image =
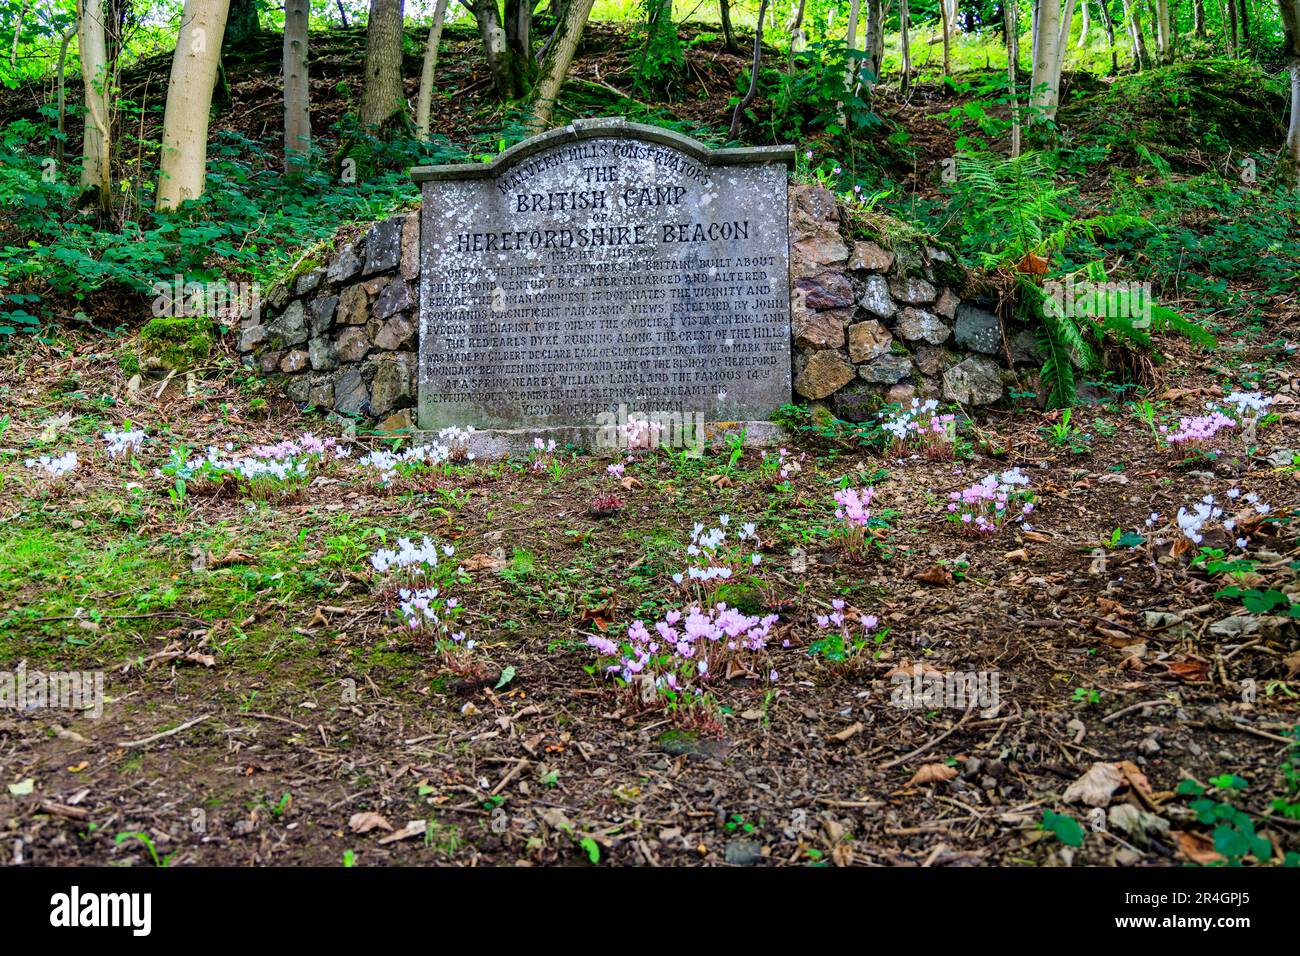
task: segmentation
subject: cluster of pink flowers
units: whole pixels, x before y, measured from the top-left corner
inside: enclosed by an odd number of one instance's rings
[[[287,458],[295,458],[300,455],[309,455],[323,456],[327,450],[334,449],[336,458],[348,457],[350,450],[338,446],[336,438],[330,437],[322,439],[309,432],[296,439],[286,439],[271,445],[263,445],[253,446],[250,450],[251,455],[258,458],[280,460]]]
[[[892,436],[892,450],[894,454],[903,454],[909,446],[916,446],[927,458],[938,459],[952,457],[952,436],[956,420],[954,414],[937,412],[938,402],[932,398],[923,402],[913,397],[910,405],[895,412],[881,412],[883,430]]]
[[[625,466],[621,461],[608,466],[606,470],[606,474],[617,480],[621,480],[624,474]]]
[[[1178,428],[1172,431],[1165,425],[1160,426],[1160,431],[1164,434],[1167,444],[1172,447],[1185,446],[1196,449],[1201,449],[1221,431],[1235,428],[1237,423],[1221,411],[1214,409],[1205,415],[1180,418]]]
[[[706,609],[691,607],[683,611],[671,611],[650,629],[639,619],[629,626],[625,642],[621,644],[600,635],[589,636],[588,643],[608,662],[603,666],[606,673],[627,683],[638,681],[658,692],[702,694],[699,684],[714,678],[725,678],[732,663],[756,673],[758,659],[766,649],[768,636],[778,617],[774,614],[759,618],[719,603]],[[776,671],[768,671],[767,678],[774,681],[778,676]]]
[[[835,532],[842,548],[851,555],[863,556],[868,544],[867,537],[873,518],[871,507],[875,488],[868,486],[860,489],[848,488],[837,490],[833,495],[837,505],[835,516],[839,524]]]
[[[824,636],[813,642],[809,649],[809,654],[819,654],[832,661],[844,661],[856,654],[871,640],[882,640],[888,629],[875,633],[880,621],[876,615],[859,615],[855,618],[845,614],[846,602],[841,599],[833,599],[831,613],[816,616],[816,623],[819,630],[826,632]]]
[[[550,466],[558,446],[554,439],[545,440],[541,437],[534,437],[531,454],[531,470],[539,473],[547,470]]]
[[[1023,521],[1034,509],[1034,496],[1028,489],[1029,480],[1017,467],[998,475],[988,475],[980,481],[964,489],[949,493],[949,519],[958,523],[964,532],[973,535],[993,535],[1008,521]]]
[[[774,476],[781,481],[788,480],[790,476],[801,471],[803,461],[807,459],[806,453],[801,453],[797,459],[790,455],[786,448],[780,448],[775,455],[770,455],[765,449],[761,453],[760,473],[770,477]]]
[[[664,428],[660,422],[647,419],[630,418],[622,427],[623,438],[629,451],[648,450],[658,446],[660,434]]]

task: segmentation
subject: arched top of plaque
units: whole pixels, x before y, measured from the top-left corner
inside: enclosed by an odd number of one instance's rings
[[[629,122],[620,117],[579,120],[527,139],[509,148],[487,163],[477,163],[412,167],[411,176],[415,182],[482,179],[495,177],[524,159],[555,146],[586,139],[609,138],[633,139],[677,149],[706,166],[717,166],[747,164],[782,164],[792,168],[795,158],[794,146],[774,146],[713,149],[687,136],[667,129]]]

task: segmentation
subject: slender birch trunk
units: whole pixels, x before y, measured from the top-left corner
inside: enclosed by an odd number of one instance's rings
[[[1019,157],[1021,150],[1021,125],[1017,89],[1018,49],[1018,38],[1017,7],[1016,3],[1005,0],[1002,4],[1004,16],[1004,31],[1007,49],[1009,90],[1011,117],[1011,139],[1010,154],[1011,158]]]
[[[1055,72],[1059,61],[1060,25],[1062,17],[1061,0],[1039,0],[1033,40],[1033,69],[1031,79],[1030,103],[1038,112],[1034,119],[1049,119],[1054,116],[1057,91],[1054,85]]]
[[[78,47],[81,66],[85,105],[82,166],[80,180],[83,202],[92,199],[105,214],[111,211],[113,199],[110,156],[111,137],[108,102],[110,81],[105,38],[104,17],[105,13],[102,0],[77,0]]]
[[[908,6],[908,0],[899,0],[900,21],[901,65],[900,90],[905,92],[910,87],[911,60],[909,30],[909,24],[910,16]]]
[[[198,198],[204,194],[209,115],[229,0],[186,0],[169,82],[164,116],[157,206],[158,210],[170,210],[187,200]]]
[[[1284,33],[1283,51],[1289,60],[1291,84],[1290,118],[1286,144],[1286,154],[1296,180],[1296,185],[1300,190],[1300,0],[1279,0],[1279,10]]]
[[[570,0],[563,9],[563,16],[548,44],[539,72],[539,78],[530,95],[526,126],[530,132],[541,132],[549,125],[556,101],[566,78],[594,4],[594,0]]]
[[[432,91],[439,53],[439,46],[444,23],[448,0],[437,0],[423,58],[420,87],[418,92],[416,122],[416,135],[419,140],[424,141],[429,138]]]
[[[285,159],[285,172],[291,174],[299,172],[309,159],[311,144],[310,99],[308,59],[310,0],[285,0],[285,21],[283,45],[283,59]]]

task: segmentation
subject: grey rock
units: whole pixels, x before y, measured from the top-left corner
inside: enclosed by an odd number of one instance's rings
[[[370,319],[368,308],[369,302],[369,296],[363,284],[356,284],[347,287],[340,292],[335,318],[337,323],[344,325],[362,325]]]
[[[238,347],[240,352],[248,352],[252,351],[266,342],[268,337],[268,327],[264,325],[253,325],[244,328],[241,332]]]
[[[306,342],[308,336],[305,321],[305,310],[301,300],[296,300],[289,304],[282,314],[268,325],[268,338],[272,346],[276,348],[292,347]]]
[[[903,308],[896,325],[896,331],[901,337],[910,341],[924,341],[932,345],[940,345],[950,337],[951,331],[943,321],[932,313],[912,307]]]
[[[316,298],[311,305],[311,336],[320,336],[327,332],[332,325],[339,301],[339,297],[331,295]]]
[[[848,267],[853,270],[863,270],[881,273],[887,273],[893,265],[895,257],[893,253],[886,250],[874,242],[866,241],[859,241],[854,243],[852,255]]]
[[[308,400],[310,385],[308,375],[296,375],[289,378],[284,387],[285,394],[292,401],[298,404],[305,404]]]
[[[375,335],[373,341],[376,348],[388,350],[399,350],[412,349],[416,347],[416,328],[413,320],[404,315],[397,315],[386,322],[381,326]]]
[[[931,376],[938,376],[961,360],[955,353],[941,347],[921,346],[916,349],[914,357],[917,366],[924,375]]]
[[[938,315],[949,321],[954,320],[960,301],[956,294],[951,289],[943,288],[940,293],[938,300],[932,310]]]
[[[911,375],[913,370],[913,365],[910,356],[897,354],[888,354],[878,358],[866,365],[860,366],[859,375],[866,381],[879,384],[892,385]]]
[[[879,275],[868,276],[864,284],[864,293],[858,304],[868,312],[882,319],[890,319],[897,313],[897,307],[890,295],[888,281]]]
[[[853,316],[850,309],[813,310],[807,307],[801,292],[797,291],[791,305],[791,330],[796,344],[801,347],[811,349],[838,348],[845,344],[845,327]]]
[[[971,356],[948,370],[943,374],[943,395],[947,400],[969,405],[979,405],[990,404],[999,400],[1003,393],[1001,369],[992,359],[982,356]]]
[[[386,357],[375,363],[373,379],[371,383],[370,413],[372,417],[383,418],[398,408],[414,404],[415,394],[412,356],[398,354]]]
[[[1254,615],[1232,615],[1211,624],[1208,629],[1211,635],[1224,638],[1238,638],[1250,636],[1259,632],[1261,627],[1260,620]]]
[[[268,350],[260,353],[257,358],[258,367],[263,373],[268,374],[278,371],[280,362],[284,356],[284,352],[280,350]]]
[[[1027,364],[1036,364],[1038,360],[1039,345],[1037,337],[1031,332],[1027,330],[1021,330],[1012,335],[1010,341],[1013,361],[1018,365]]]
[[[955,340],[959,347],[987,354],[997,354],[1001,347],[1001,322],[997,315],[968,304],[961,304],[956,308]]]
[[[420,213],[418,209],[407,214],[404,220],[401,237],[400,268],[400,275],[407,280],[415,280],[419,275],[419,253]]]
[[[315,291],[319,287],[325,276],[325,270],[320,268],[313,268],[299,276],[295,288],[295,293],[299,296],[305,296]]]
[[[925,305],[935,302],[937,295],[937,290],[930,282],[915,278],[899,278],[889,281],[889,291],[893,298],[908,305]]]
[[[308,397],[308,404],[319,409],[332,409],[334,404],[334,384],[332,376],[313,377]]]
[[[762,860],[762,845],[753,840],[742,838],[733,838],[726,844],[724,852],[725,862],[732,865],[743,866],[750,866]]]
[[[828,404],[835,417],[843,421],[858,423],[873,419],[881,406],[882,400],[879,388],[859,381],[840,388],[829,397]]]
[[[267,293],[266,300],[266,304],[271,311],[277,312],[283,309],[290,296],[290,290],[286,282],[278,281],[271,286]]]
[[[362,263],[354,248],[353,244],[347,243],[340,248],[328,268],[326,275],[329,282],[336,283],[347,282],[359,274],[362,268]]]
[[[324,337],[319,337],[309,340],[308,351],[312,369],[318,371],[328,371],[338,368],[338,355],[334,345],[330,340]]]
[[[365,240],[365,266],[362,275],[369,276],[379,272],[397,269],[401,258],[401,238],[404,216],[394,216],[372,227]]]
[[[366,415],[369,405],[369,396],[359,366],[352,366],[341,373],[335,382],[335,397],[334,406],[339,412],[349,415]]]
[[[372,311],[374,318],[381,320],[386,320],[398,312],[410,309],[413,304],[409,283],[397,276],[387,284],[375,300]]]

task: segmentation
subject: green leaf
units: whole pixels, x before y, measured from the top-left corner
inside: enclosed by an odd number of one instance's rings
[[[1043,818],[1039,825],[1039,829],[1053,833],[1063,844],[1072,847],[1082,846],[1084,839],[1084,831],[1080,824],[1071,816],[1063,814],[1057,814],[1049,809],[1044,809]]]
[[[600,861],[600,848],[596,841],[590,837],[585,837],[580,840],[580,845],[586,852],[591,863],[597,865]]]
[[[504,687],[514,679],[516,672],[514,666],[507,666],[502,671],[499,679],[493,690],[498,690]]]

